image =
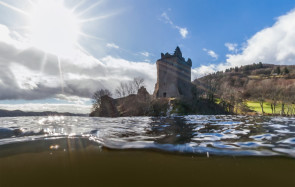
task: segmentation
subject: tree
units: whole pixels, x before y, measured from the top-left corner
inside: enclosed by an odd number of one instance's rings
[[[278,75],[282,73],[281,72],[279,65],[276,69],[276,71],[275,71]]]
[[[247,88],[249,93],[250,93],[250,97],[254,100],[258,101],[260,105],[261,109],[262,115],[264,115],[264,103],[266,99],[268,90],[271,85],[271,81],[268,79],[269,80],[265,80],[258,82],[259,81],[254,81],[250,83],[249,83]]]
[[[139,90],[140,88],[140,87],[144,86],[144,79],[141,77],[136,77],[133,79],[133,83],[134,85],[136,90]]]
[[[289,72],[288,68],[286,66],[283,71],[284,74],[288,74]]]
[[[272,80],[266,89],[267,89],[267,96],[271,101],[271,106],[272,114],[274,115],[276,112],[276,108],[280,95],[281,90],[279,86],[280,83],[275,79],[276,80]]]
[[[127,90],[128,84],[127,83],[123,83],[121,82],[119,86],[119,87],[116,88],[115,92],[118,98],[119,96],[120,98],[123,97],[127,96]]]
[[[137,77],[132,80],[134,81],[124,82],[126,83],[121,82],[119,86],[119,87],[116,88],[115,92],[117,97],[126,97],[128,95],[132,94],[136,94],[139,89],[144,85],[144,79],[140,77]]]
[[[211,74],[207,76],[206,82],[205,85],[206,83],[207,93],[207,97],[210,101],[214,102],[214,96],[216,91],[217,85],[218,87],[216,79],[214,75]]]
[[[106,95],[111,97],[112,95],[112,93],[107,89],[101,89],[97,91],[96,91],[92,97],[92,101],[93,105],[92,110],[94,111],[98,109],[100,107],[101,103],[101,97],[106,96]]]

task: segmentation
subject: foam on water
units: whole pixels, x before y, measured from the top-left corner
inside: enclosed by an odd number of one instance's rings
[[[56,149],[64,149],[58,143],[58,139],[64,138],[79,139],[90,142],[99,147],[106,147],[112,149],[153,149],[177,153],[203,154],[245,156],[270,156],[279,155],[295,157],[295,118],[279,117],[228,116],[222,115],[217,116],[195,115],[188,116],[166,117],[133,117],[111,118],[68,117],[28,117],[0,118],[0,146],[5,147],[20,145],[24,142],[45,141],[43,142],[53,141],[51,145],[45,149],[55,148]],[[0,148],[0,153],[4,150]]]

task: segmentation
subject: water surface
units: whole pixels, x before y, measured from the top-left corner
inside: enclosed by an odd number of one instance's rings
[[[106,148],[124,150],[130,149],[141,150],[152,149],[172,153],[203,155],[252,156],[276,156],[295,157],[295,118],[280,117],[226,116],[215,116],[193,115],[191,116],[167,117],[134,117],[112,118],[67,117],[30,117],[0,118],[0,155],[16,154],[20,151],[25,150],[24,145],[28,151],[35,148],[31,146],[35,142],[43,142],[44,146],[39,147],[40,150],[63,150],[84,148],[89,145],[93,145],[100,149]],[[73,139],[78,143],[74,146],[63,145],[61,139]],[[24,144],[26,142],[32,142],[29,144]]]
[[[295,118],[275,117],[230,116],[196,116],[162,117],[157,118],[149,117],[99,118],[77,117],[32,117],[0,118],[0,186],[117,186],[239,186],[295,186]]]

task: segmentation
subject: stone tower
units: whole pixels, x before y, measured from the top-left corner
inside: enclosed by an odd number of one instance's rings
[[[161,53],[161,59],[157,60],[156,65],[157,63],[157,82],[155,86],[154,96],[158,98],[163,97],[191,97],[191,85],[192,87],[191,78],[191,71],[192,63],[191,59],[186,60],[182,56],[181,50],[177,46],[173,55],[167,53],[165,54]]]

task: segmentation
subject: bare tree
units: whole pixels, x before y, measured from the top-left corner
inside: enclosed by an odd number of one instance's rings
[[[127,87],[126,83],[122,83],[122,81],[119,86],[119,87],[116,88],[115,92],[118,98],[119,97],[123,97],[127,96]]]
[[[135,88],[134,82],[128,82],[130,83],[126,83],[126,86],[128,95],[133,94],[135,94],[137,90]]]
[[[274,80],[270,83],[272,84],[267,87],[269,88],[266,88],[268,93],[267,92],[267,96],[271,101],[271,106],[272,114],[274,115],[276,112],[276,107],[278,103],[279,98],[281,90],[279,86],[279,84],[277,80]]]
[[[93,111],[97,110],[100,107],[101,103],[101,97],[106,96],[106,95],[111,97],[112,95],[112,93],[107,89],[101,89],[97,91],[96,91],[92,97],[93,108],[92,106]]]
[[[248,84],[248,88],[247,88],[249,93],[251,93],[251,98],[259,102],[261,109],[262,115],[264,115],[264,103],[267,97],[267,91],[268,91],[271,84],[270,80],[264,80],[259,83],[259,84],[256,82],[252,82]]]
[[[115,91],[117,97],[126,97],[128,95],[132,94],[136,94],[139,88],[143,86],[144,84],[144,79],[139,77],[137,77],[133,79],[133,81],[123,83],[122,81],[119,86]]]
[[[140,88],[140,87],[144,86],[144,79],[141,77],[136,77],[133,79],[133,83],[134,85],[136,90],[139,90]]]

